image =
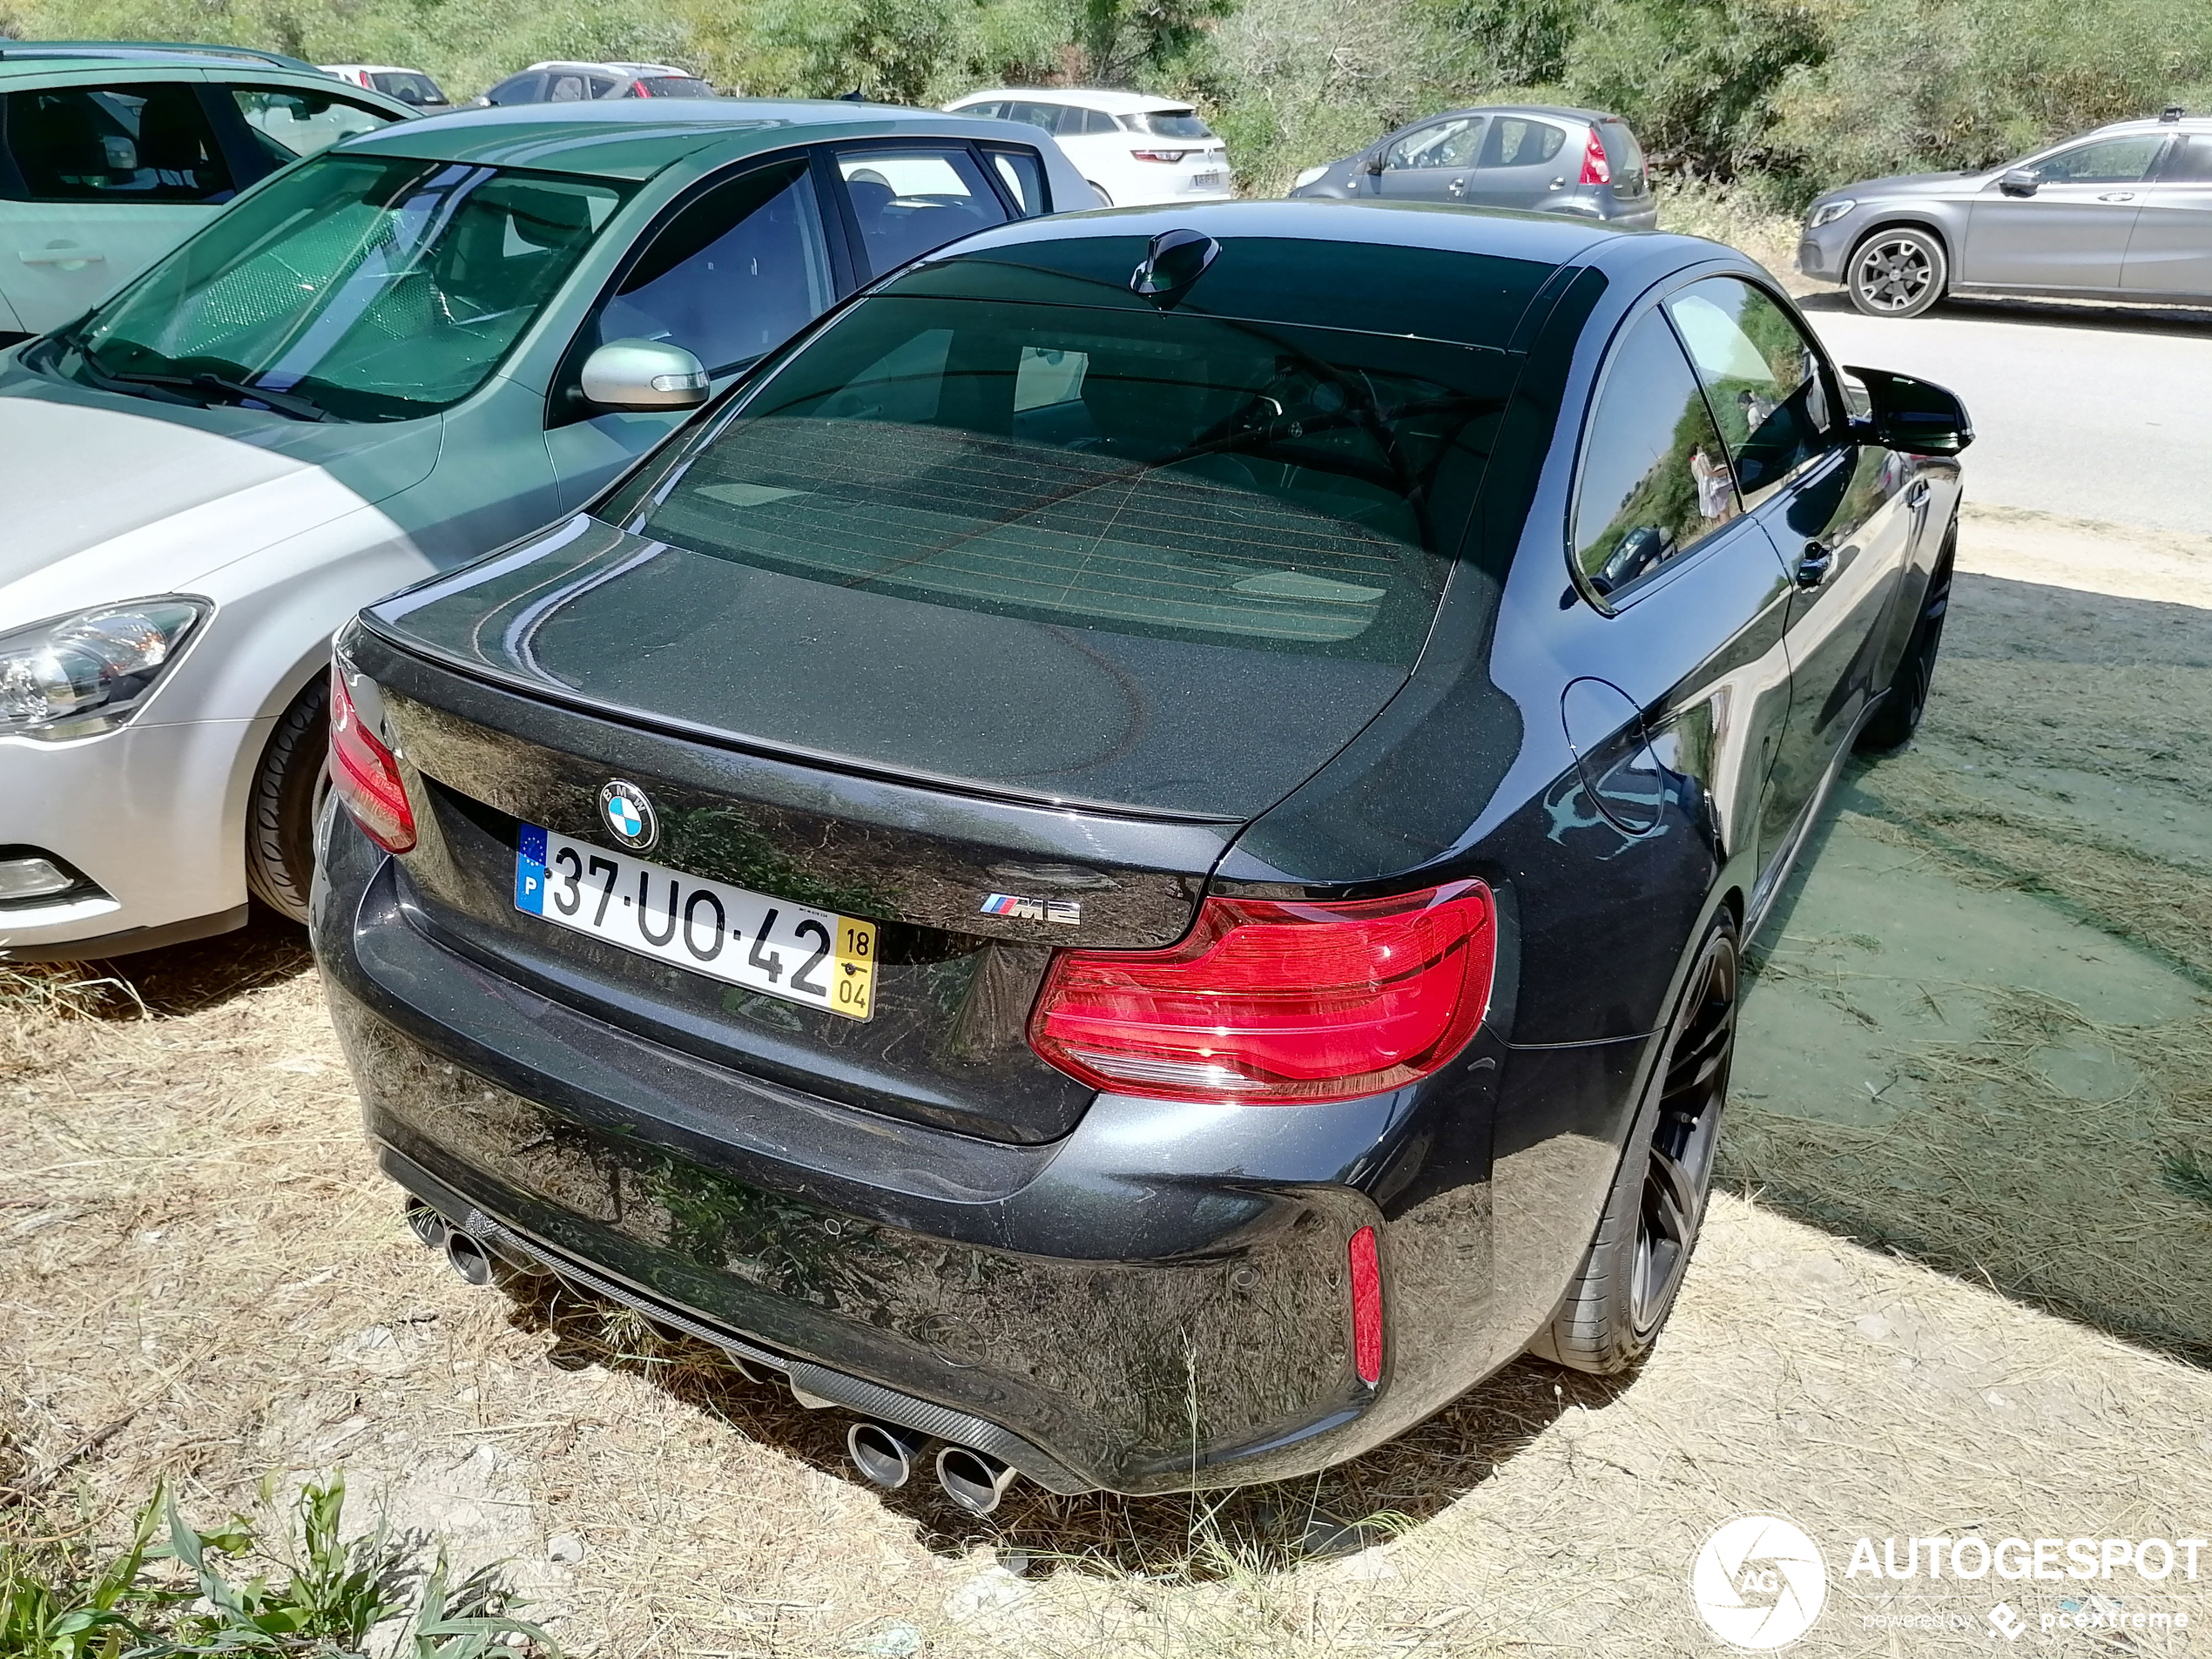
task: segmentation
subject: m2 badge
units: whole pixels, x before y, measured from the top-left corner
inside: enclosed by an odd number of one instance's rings
[[[1081,903],[1077,900],[1060,899],[1041,900],[1016,895],[992,894],[984,897],[979,914],[1010,919],[1042,921],[1069,926],[1081,925]]]

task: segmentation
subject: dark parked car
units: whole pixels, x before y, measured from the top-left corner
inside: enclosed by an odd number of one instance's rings
[[[1910,317],[1924,313],[1949,293],[2028,295],[2138,302],[2201,303],[2212,299],[2212,117],[2190,117],[2175,107],[2156,118],[2114,124],[1992,170],[1870,180],[1830,192],[1812,203],[1796,258],[1805,276],[1842,283],[1857,309],[1871,316]]]
[[[1393,132],[1358,154],[1306,169],[1298,174],[1289,194],[1294,198],[1420,201],[1543,212],[1601,220],[1626,228],[1652,228],[1657,220],[1641,145],[1619,116],[1565,106],[1513,105],[1466,109],[1433,117]]]
[[[1308,1473],[1395,1435],[1527,1348],[1596,1372],[1630,1364],[1665,1320],[1698,1231],[1733,1047],[1740,959],[1854,741],[1901,742],[1918,720],[1944,620],[1966,416],[1939,389],[1864,369],[1852,392],[1758,266],[1712,243],[1525,219],[1324,204],[1230,204],[1063,216],[980,233],[868,289],[644,462],[587,516],[364,610],[337,643],[333,780],[314,932],[377,1154],[428,1239],[479,1280],[499,1256],[634,1305],[844,1414],[862,1472],[894,1485],[932,1440],[947,1493],[982,1512],[1018,1469],[1054,1490],[1155,1491]],[[1366,295],[1391,334],[1346,328],[1345,294]]]
[[[496,83],[477,101],[492,105],[569,102],[631,98],[711,98],[717,95],[709,82],[670,65],[620,62],[544,61]]]

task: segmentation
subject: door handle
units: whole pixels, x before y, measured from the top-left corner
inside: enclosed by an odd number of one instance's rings
[[[1925,505],[1929,496],[1929,486],[1925,479],[1915,479],[1906,492],[1905,501],[1908,507],[1916,509]]]
[[[2104,192],[2097,198],[2100,201],[2114,203],[2123,203],[2134,200],[2135,193],[2132,192]]]
[[[26,265],[80,265],[105,261],[105,255],[98,251],[70,246],[51,245],[38,253],[21,252],[18,256],[21,262]]]
[[[1447,185],[1447,193],[1455,197],[1464,196],[1466,183],[1465,177],[1454,177]]]
[[[1795,573],[1797,585],[1802,589],[1813,589],[1822,584],[1830,574],[1835,556],[1834,548],[1817,540],[1807,541]]]

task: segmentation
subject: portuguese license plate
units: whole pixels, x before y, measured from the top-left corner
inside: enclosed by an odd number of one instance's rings
[[[874,925],[691,875],[525,824],[520,833],[515,893],[516,909],[563,927],[720,981],[856,1020],[870,1018],[875,944]]]
[[[1190,188],[1218,188],[1224,182],[1224,175],[1218,172],[1206,172],[1193,174],[1190,179]]]

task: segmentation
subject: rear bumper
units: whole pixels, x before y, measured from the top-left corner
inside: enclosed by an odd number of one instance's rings
[[[1000,1455],[1054,1489],[1143,1493],[1301,1475],[1353,1455],[1415,1422],[1521,1349],[1526,1331],[1501,1342],[1479,1319],[1488,1286],[1488,1202],[1485,1169],[1496,1060],[1482,1038],[1449,1073],[1458,1083],[1307,1109],[1192,1107],[1101,1096],[1065,1138],[1044,1146],[998,1143],[859,1111],[680,1055],[556,1003],[446,950],[409,918],[393,867],[341,818],[328,824],[314,925],[334,1016],[363,1098],[366,1129],[388,1173],[457,1223],[506,1230],[515,1248],[594,1290],[638,1304],[789,1378],[800,1398],[915,1426]],[[1383,1382],[1366,1386],[1352,1366],[1347,1242],[1368,1224],[1381,1240],[1386,1325]],[[996,1447],[915,1421],[915,1408],[999,1433]],[[1388,1219],[1411,1198],[1423,1213],[1411,1226]]]

